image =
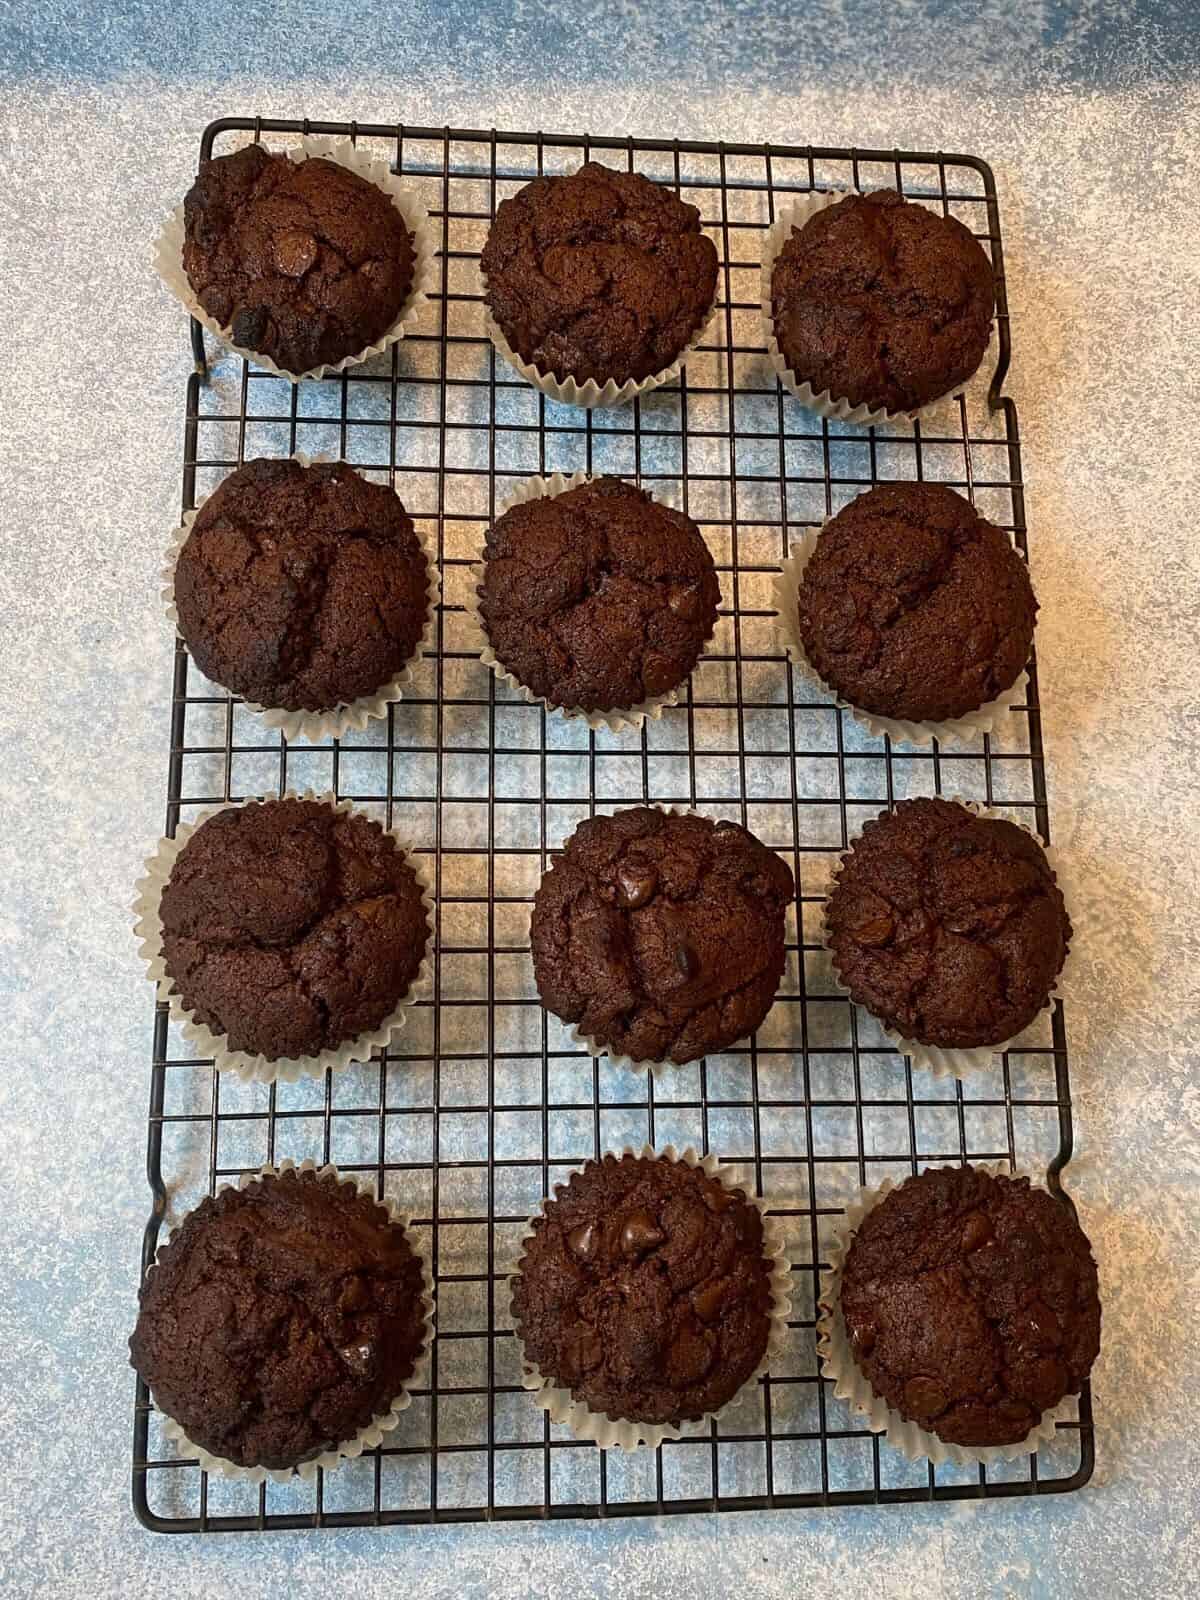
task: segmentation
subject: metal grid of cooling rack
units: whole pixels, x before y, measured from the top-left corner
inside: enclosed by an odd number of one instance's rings
[[[977,158],[921,153],[771,147],[229,118],[205,130],[202,156],[266,135],[277,148],[308,132],[345,134],[387,156],[426,203],[442,246],[440,283],[415,330],[385,357],[329,380],[289,385],[222,353],[209,371],[199,325],[191,324],[197,366],[186,391],[184,510],[250,456],[326,451],[395,486],[438,555],[444,586],[435,646],[404,701],[363,734],[328,746],[290,745],[175,653],[167,830],[210,803],[296,788],[331,789],[406,833],[431,862],[438,898],[433,987],[387,1057],[314,1083],[245,1086],[193,1058],[160,1006],[154,1031],[147,1170],[155,1199],[142,1257],[150,1262],[164,1222],[261,1162],[314,1157],[372,1177],[415,1215],[438,1277],[438,1336],[431,1380],[383,1447],[307,1484],[248,1486],[208,1476],[174,1453],[139,1382],[133,1439],[134,1510],[148,1528],[182,1532],[642,1514],[1014,1496],[1070,1490],[1087,1481],[1094,1463],[1090,1395],[1039,1456],[984,1470],[913,1466],[864,1430],[817,1375],[814,1298],[826,1229],[858,1187],[939,1161],[998,1158],[1058,1178],[1072,1145],[1062,1006],[988,1071],[960,1085],[917,1072],[836,992],[818,936],[819,909],[838,852],[866,818],[905,795],[942,792],[980,800],[1048,832],[1035,666],[1027,703],[1001,737],[910,751],[873,738],[783,657],[772,635],[770,582],[790,539],[880,479],[922,477],[953,483],[1026,549],[1017,416],[1001,390],[1010,348],[997,204],[991,171]],[[765,1198],[787,1231],[796,1294],[790,1344],[775,1369],[703,1434],[629,1457],[602,1452],[550,1425],[521,1389],[505,1287],[529,1213],[571,1168],[604,1150],[646,1141],[712,1149]],[[745,823],[792,864],[799,887],[781,996],[754,1041],[653,1081],[581,1055],[536,999],[527,940],[530,900],[551,854],[587,814],[641,802],[684,804]],[[486,524],[522,475],[582,469],[628,476],[688,511],[702,527],[721,572],[720,628],[679,705],[639,733],[599,734],[518,700],[480,665],[461,602]],[[989,250],[997,271],[997,339],[985,374],[917,422],[866,430],[817,420],[777,386],[765,357],[758,316],[759,238],[786,194],[842,186],[894,186],[963,219]],[[537,172],[566,171],[591,154],[665,182],[696,204],[721,256],[719,314],[679,383],[617,410],[587,413],[548,401],[499,361],[483,332],[476,263],[495,205]]]

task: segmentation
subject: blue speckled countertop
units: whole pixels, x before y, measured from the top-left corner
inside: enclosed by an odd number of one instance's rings
[[[76,6],[36,1],[0,12],[3,443],[0,452],[3,851],[0,986],[0,1210],[7,1224],[0,1315],[0,1591],[15,1596],[303,1593],[633,1597],[828,1596],[1192,1595],[1200,1566],[1197,1524],[1200,1034],[1200,699],[1196,692],[1200,567],[1196,534],[1200,263],[1194,230],[1200,91],[1194,3],[1041,5],[1028,0],[913,0],[883,8],[848,0],[577,6],[570,0],[434,0],[321,8],[290,0]],[[181,400],[190,361],[182,316],[148,271],[148,245],[164,209],[187,188],[202,125],[229,112],[971,150],[996,165],[1001,191],[1034,575],[1042,605],[1039,640],[1054,836],[1088,882],[1098,914],[1070,1018],[1078,1153],[1069,1177],[1102,1266],[1106,1345],[1095,1376],[1099,1466],[1089,1490],[1046,1502],[635,1522],[165,1540],[140,1531],[129,1508],[130,1377],[125,1362],[147,1193],[143,1172],[150,1002],[125,913],[138,863],[162,825],[171,643],[158,600],[160,550],[178,509]]]

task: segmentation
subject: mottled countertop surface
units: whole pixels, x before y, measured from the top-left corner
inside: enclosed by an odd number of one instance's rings
[[[289,0],[72,7],[36,1],[0,14],[2,276],[0,286],[3,897],[0,919],[0,1189],[6,1232],[0,1318],[0,1587],[6,1595],[264,1594],[453,1595],[807,1595],[1177,1595],[1194,1593],[1197,1571],[1200,1020],[1200,694],[1197,690],[1200,252],[1195,231],[1198,36],[1189,2],[1059,6],[1023,0],[916,0],[879,9],[856,0],[577,5],[571,0],[433,0],[320,8]],[[148,244],[164,209],[187,188],[203,124],[229,112],[971,150],[993,162],[1000,182],[1016,354],[1010,388],[1020,406],[1055,838],[1087,882],[1095,915],[1070,1022],[1078,1152],[1069,1177],[1101,1262],[1106,1345],[1095,1376],[1099,1471],[1086,1492],[1038,1503],[558,1525],[170,1540],[141,1532],[129,1509],[130,1376],[124,1360],[148,1193],[143,1173],[150,1000],[125,912],[139,860],[162,826],[171,644],[158,597],[160,550],[178,509],[182,392],[190,364],[183,316],[148,271]]]

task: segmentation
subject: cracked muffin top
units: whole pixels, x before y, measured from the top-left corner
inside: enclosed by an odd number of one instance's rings
[[[904,199],[893,189],[851,196],[817,212],[788,236],[773,265],[771,280],[774,332],[783,358],[797,380],[835,398],[896,412],[914,410],[962,384],[979,366],[989,341],[994,299],[993,267],[977,239],[960,221]]]
[[[430,931],[417,877],[393,838],[368,817],[312,800],[288,799],[227,808],[204,821],[182,847],[162,892],[159,910],[166,975],[185,1007],[215,1033],[226,1035],[228,1048],[274,1059],[307,1058],[378,1028],[407,994],[423,958]]]
[[[785,966],[785,910],[795,891],[791,869],[751,833],[734,823],[640,807],[583,821],[540,883],[531,919],[531,945],[538,991],[545,1006],[597,1044],[641,1062],[686,1062],[726,1049],[758,1028],[770,1009]]]
[[[578,382],[644,380],[672,364],[701,327],[713,305],[717,276],[717,248],[701,231],[699,211],[663,186],[635,173],[618,172],[591,161],[571,175],[537,177],[498,207],[481,258],[486,303],[515,353],[543,373]]]
[[[634,486],[612,478],[601,478],[566,492],[513,505],[487,532],[483,576],[478,589],[481,618],[495,658],[534,694],[557,706],[593,711],[628,709],[680,686],[691,673],[716,625],[720,591],[712,557],[696,523]]]
[[[173,1234],[142,1283],[138,1321],[130,1341],[131,1363],[149,1386],[157,1406],[177,1422],[196,1446],[243,1467],[289,1468],[351,1439],[395,1401],[414,1371],[425,1337],[422,1269],[401,1225],[357,1188],[306,1172],[289,1171],[205,1198]]]
[[[180,633],[206,677],[258,705],[287,710],[323,711],[373,693],[395,677],[415,653],[426,623],[428,563],[408,514],[392,488],[366,480],[343,463],[303,466],[294,460],[251,460],[225,480],[200,508],[177,560],[173,586]]]
[[[988,703],[1013,685],[1026,665],[1031,648],[1037,607],[1025,564],[1005,533],[980,517],[968,501],[943,484],[914,482],[879,485],[854,499],[822,528],[801,580],[798,597],[799,630],[809,662],[845,702],[876,715],[922,722],[957,718]]]
[[[615,1420],[671,1425],[716,1411],[740,1389],[761,1363],[768,1342],[772,1296],[760,1212],[743,1195],[685,1163],[627,1155],[590,1162],[550,1199],[534,1222],[514,1282],[513,1309],[526,1360],[590,1408]]]
[[[390,198],[366,179],[336,162],[316,157],[298,162],[255,144],[204,162],[184,202],[184,269],[198,301],[238,345],[270,358],[281,369],[296,374],[358,354],[381,337],[398,318],[414,282],[414,238]]]
[[[1027,831],[1004,819],[979,817],[958,803],[939,798],[907,799],[868,823],[843,860],[826,908],[826,925],[835,971],[853,999],[907,1039],[938,1048],[969,1048],[1000,1044],[1020,1033],[1046,1005],[1064,962],[1072,930],[1062,896],[1041,845]]]
[[[1065,1395],[1078,1393],[1098,1353],[1101,1315],[1096,1267],[1086,1235],[1062,1203],[1024,1178],[1011,1178],[964,1167],[926,1170],[890,1192],[862,1219],[843,1268],[840,1302],[852,1355],[875,1392],[904,1416],[952,1444],[977,1447],[1018,1443]]]

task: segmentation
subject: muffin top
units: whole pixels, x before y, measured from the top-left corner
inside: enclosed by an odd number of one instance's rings
[[[797,379],[838,399],[896,412],[915,409],[961,385],[978,367],[988,344],[994,300],[993,269],[981,245],[961,222],[904,199],[894,190],[882,190],[866,195],[852,195],[817,212],[790,235],[775,260],[771,280],[775,335],[783,358]]]
[[[618,172],[591,161],[569,176],[537,177],[499,206],[481,257],[486,303],[515,353],[542,372],[582,382],[642,380],[671,365],[700,328],[714,302],[718,252],[701,230],[699,211],[666,188],[636,173]]]
[[[936,797],[903,801],[867,824],[843,861],[825,912],[834,968],[853,999],[909,1040],[942,1048],[969,1048],[1000,1044],[1020,1033],[1046,1004],[1064,962],[1071,931],[1062,896],[1041,846],[1028,832],[1007,820],[978,817],[962,805]]]
[[[898,481],[873,488],[852,501],[822,529],[800,583],[798,601],[799,630],[809,661],[825,682],[846,702],[880,716],[923,722],[960,717],[997,697],[1016,682],[1029,657],[1037,608],[1026,567],[1006,534],[979,516],[969,502],[942,484]]]
[[[369,181],[336,162],[316,157],[297,162],[253,143],[233,153],[203,162],[184,203],[184,269],[199,303],[229,333],[234,343],[271,359],[279,368],[296,374],[355,355],[384,335],[400,314],[414,281],[414,239],[390,198]]]
[[[536,981],[544,1005],[596,1043],[640,1062],[685,1062],[723,1050],[756,1030],[770,1009],[785,965],[785,910],[794,892],[793,874],[780,858],[739,825],[649,808],[633,808],[582,822],[536,891],[530,936]]]
[[[739,1190],[730,1190],[698,1168],[664,1159],[608,1155],[576,1172],[534,1222],[513,1288],[513,1314],[527,1361],[597,1413],[634,1422],[673,1424],[718,1410],[754,1374],[767,1348],[772,1298],[760,1213]]]
[[[428,564],[412,523],[397,495],[388,487],[364,479],[343,463],[303,466],[295,460],[252,460],[228,477],[202,505],[177,560],[173,587],[180,631],[200,669],[211,680],[259,705],[288,710],[323,711],[371,694],[393,679],[414,655],[424,630],[427,608]]]
[[[994,1177],[970,1167],[929,1169],[893,1190],[867,1214],[857,1230],[842,1273],[841,1306],[853,1356],[875,1392],[900,1413],[952,1445],[979,1446],[1012,1444],[1023,1440],[1042,1414],[1082,1387],[1098,1352],[1100,1320],[1097,1271],[1087,1238],[1064,1205],[1023,1178]]]
[[[563,493],[513,505],[487,532],[483,578],[478,589],[481,617],[495,658],[530,690],[553,705],[598,712],[631,707],[676,688],[687,679],[715,627],[720,591],[712,557],[696,524],[634,486],[612,478],[602,478]]]
[[[227,1035],[228,1048],[275,1059],[313,1056],[380,1026],[407,993],[420,967],[430,932],[418,880],[393,838],[369,818],[315,801],[290,799],[228,808],[205,820],[182,847],[162,892],[159,909],[166,974],[184,1006],[215,1033]]]
[[[347,1184],[290,1171],[205,1198],[174,1233],[142,1283],[138,1321],[130,1341],[131,1361],[150,1389],[157,1406],[182,1426],[191,1443],[237,1465],[286,1469],[349,1440],[389,1407],[412,1375],[425,1338],[422,1269],[400,1226],[374,1201]]]

